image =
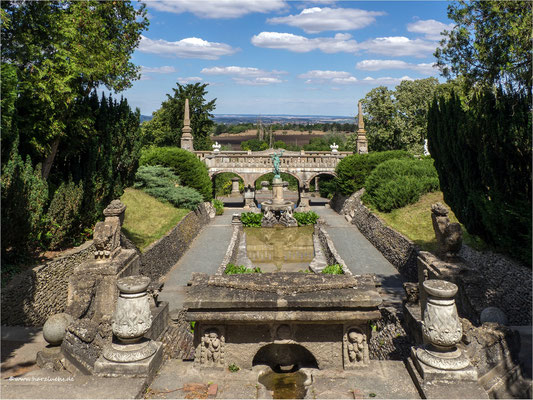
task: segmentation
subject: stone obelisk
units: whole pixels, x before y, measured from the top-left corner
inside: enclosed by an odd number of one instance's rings
[[[193,137],[191,133],[192,130],[190,126],[189,102],[188,97],[185,99],[184,120],[182,131],[181,142],[181,148],[190,151],[194,151],[193,144]]]
[[[366,131],[364,127],[362,108],[361,101],[358,104],[358,126],[356,144],[356,152],[359,154],[364,154],[368,153],[368,142],[366,136]]]

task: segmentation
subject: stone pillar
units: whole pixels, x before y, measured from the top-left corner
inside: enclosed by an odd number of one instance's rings
[[[102,354],[95,364],[95,374],[109,377],[122,375],[144,377],[153,376],[162,363],[162,355],[163,351],[162,343],[145,338],[144,335],[150,330],[152,323],[152,317],[147,289],[150,283],[150,278],[138,275],[119,279],[116,284],[120,292],[112,319],[112,330],[116,340],[104,348]]]
[[[366,136],[366,131],[364,127],[363,115],[362,110],[361,101],[358,104],[358,126],[356,142],[356,153],[361,154],[368,153],[368,142]]]
[[[240,178],[236,177],[232,177],[234,178],[231,178],[232,184],[231,196],[239,195],[240,193],[239,186]]]
[[[412,347],[411,356],[409,367],[411,375],[424,398],[435,398],[444,393],[450,393],[445,397],[456,398],[488,398],[486,394],[477,383],[477,372],[461,349],[457,345],[461,340],[463,334],[461,321],[458,316],[454,298],[458,289],[457,285],[447,281],[434,279],[430,279],[423,282],[423,287],[427,295],[427,301],[423,315],[422,330],[425,345]],[[460,396],[448,391],[450,387],[455,387],[464,394]]]
[[[193,144],[193,138],[192,133],[191,135],[192,130],[190,126],[189,107],[189,98],[185,99],[184,120],[182,131],[181,142],[181,148],[190,151],[194,151]]]
[[[319,192],[319,176],[316,176],[315,179],[315,192]]]
[[[256,192],[252,191],[251,187],[249,187],[245,189],[244,196],[245,202],[244,209],[251,210],[255,210],[257,209],[256,205],[254,201],[255,195],[255,193]]]
[[[273,179],[272,185],[273,195],[272,204],[281,204],[284,202],[283,193],[283,182],[281,178],[275,177]]]

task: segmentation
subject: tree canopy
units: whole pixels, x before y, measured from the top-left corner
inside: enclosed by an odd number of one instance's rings
[[[428,78],[411,81],[403,81],[393,90],[380,86],[369,91],[362,101],[363,109],[365,113],[365,126],[369,143],[370,151],[405,150],[421,154],[424,140],[426,136],[427,113],[430,101],[438,86],[438,81],[434,78]]]
[[[134,7],[129,1],[111,2],[81,1],[49,1],[43,2],[21,1],[2,2],[2,62],[17,68],[19,108],[24,117],[19,119],[20,145],[37,158],[44,159],[43,178],[48,176],[60,142],[67,138],[66,127],[77,125],[82,128],[88,124],[86,117],[77,110],[79,103],[95,89],[103,85],[111,90],[120,91],[131,86],[132,81],[139,78],[139,68],[129,61],[141,38],[141,32],[148,27],[144,6]],[[72,130],[83,134],[84,129]]]
[[[142,127],[145,144],[154,144],[157,146],[176,146],[180,144],[184,115],[185,99],[189,98],[190,118],[195,150],[211,150],[210,146],[211,142],[209,136],[214,123],[211,119],[214,116],[210,113],[215,109],[216,98],[208,102],[205,99],[208,84],[197,83],[184,85],[177,83],[177,87],[173,89],[173,95],[167,94],[167,100],[163,102],[160,109],[154,112],[152,120],[143,123]]]
[[[483,85],[501,85],[504,90],[514,90],[531,92],[532,74],[531,32],[532,20],[532,6],[530,1],[512,0],[478,0],[472,1],[461,0],[449,4],[448,9],[448,18],[454,22],[455,26],[440,43],[440,47],[436,51],[437,64],[440,68],[444,76],[449,78],[461,75],[467,80],[468,86]]]

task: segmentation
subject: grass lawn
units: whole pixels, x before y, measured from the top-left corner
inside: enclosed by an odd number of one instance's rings
[[[431,219],[431,205],[437,202],[445,204],[442,192],[438,191],[427,194],[421,197],[417,203],[406,206],[402,208],[393,210],[389,213],[380,212],[372,208],[367,205],[370,209],[391,227],[400,232],[419,245],[422,250],[433,252],[437,250],[437,245]],[[470,235],[463,226],[463,242],[469,246],[478,250],[483,250],[487,248],[486,244],[482,240],[476,236]],[[449,217],[452,222],[459,222],[454,214],[450,209]]]
[[[136,244],[138,248],[142,251],[149,245],[163,236],[181,220],[190,210],[176,208],[170,204],[162,202],[140,190],[132,188],[127,188],[120,200],[127,206],[123,225],[122,229],[125,235]]]

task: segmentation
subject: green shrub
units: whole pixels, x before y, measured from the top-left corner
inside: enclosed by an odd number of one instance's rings
[[[261,227],[261,223],[263,216],[261,213],[257,213],[247,212],[241,214],[241,221],[244,227]]]
[[[371,204],[376,207],[379,211],[388,212],[394,209],[403,207],[409,204],[416,203],[423,194],[434,191],[439,189],[439,182],[437,172],[433,165],[433,159],[399,159],[397,160],[389,160],[379,165],[368,177],[365,184],[365,193],[363,197],[363,201]]]
[[[25,163],[21,156],[13,152],[10,158],[2,169],[1,184],[1,202],[2,264],[9,262],[21,262],[20,257],[24,256],[31,241],[38,240],[38,230],[45,206],[48,199],[48,185],[41,177],[41,170],[40,166],[33,168],[29,155]]]
[[[245,267],[244,265],[240,265],[238,266],[234,264],[230,263],[228,263],[224,272],[226,274],[241,274],[258,273],[262,273],[261,269],[259,267],[249,268]]]
[[[237,174],[229,172],[222,172],[224,173],[217,174],[214,178],[215,196],[220,197],[218,196],[223,196],[231,194],[232,188],[232,177],[238,177],[240,178],[239,185],[239,191],[242,192],[244,191],[244,185],[243,181]]]
[[[80,227],[80,212],[84,193],[83,182],[76,183],[72,181],[61,184],[55,192],[52,199],[47,213],[45,219],[46,233],[46,237],[49,241],[48,246],[51,249],[57,249],[63,244],[68,242],[74,232],[78,231]]]
[[[237,372],[241,369],[234,363],[233,363],[228,366],[228,370],[231,372]]]
[[[217,199],[213,199],[212,204],[216,211],[216,215],[222,215],[224,212],[224,203],[221,201]]]
[[[332,264],[334,265],[329,265],[325,268],[322,271],[323,274],[344,274],[344,272],[341,265],[337,264]]]
[[[193,210],[201,203],[203,202],[202,196],[194,189],[187,187],[175,187],[155,187],[142,189],[148,194],[161,200],[166,201],[178,208],[185,208]]]
[[[140,159],[139,164],[143,166],[150,165],[158,165],[171,168],[180,179],[183,185],[197,190],[203,197],[204,201],[211,201],[212,197],[212,184],[208,174],[208,170],[205,164],[197,158],[195,154],[183,149],[175,147],[152,147],[143,151]]]
[[[294,218],[297,220],[299,226],[310,225],[316,224],[317,220],[319,219],[319,215],[312,211],[307,211],[309,212],[297,212],[293,213]]]
[[[392,159],[399,159],[414,158],[411,154],[405,151],[398,150],[393,151],[377,152],[365,154],[356,154],[348,156],[341,160],[336,169],[337,177],[336,181],[337,187],[337,192],[343,195],[350,195],[363,187],[366,179],[372,171],[380,164],[385,161]]]
[[[135,176],[134,188],[144,188],[161,187],[176,186],[180,184],[180,179],[169,167],[155,166],[141,166],[139,167]]]

